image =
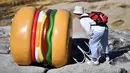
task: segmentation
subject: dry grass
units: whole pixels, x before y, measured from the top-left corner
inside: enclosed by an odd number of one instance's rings
[[[87,8],[91,9],[95,9],[99,6],[95,5],[92,5]]]
[[[122,24],[126,21],[122,20],[116,20],[118,21],[114,21],[111,25],[115,27],[120,27],[118,26],[124,25]]]
[[[80,2],[78,1],[88,2],[92,2],[103,1],[105,0],[0,0],[0,5],[3,4],[1,5],[5,4],[9,4],[16,5],[24,4],[32,2],[41,1],[49,1],[54,4],[56,3],[69,2],[78,2],[76,1]]]
[[[0,0],[0,4],[10,4],[12,1],[13,0]]]
[[[13,17],[15,14],[21,7],[26,6],[32,6],[37,8],[41,10],[45,10],[49,9],[45,6],[52,5],[57,3],[61,3],[65,1],[67,2],[69,0],[9,0],[5,1],[5,0],[0,0],[1,1],[0,4],[0,5],[4,7],[9,6],[10,6],[10,7],[3,10],[0,9],[0,19]],[[18,5],[13,6],[12,4],[13,2],[14,1],[18,3]],[[71,0],[74,1],[76,0]],[[23,3],[24,1],[24,5]]]
[[[27,4],[32,2],[43,1],[50,1],[50,2],[55,4],[56,3],[64,2],[64,0],[0,0],[0,5],[8,4],[11,5],[9,4],[14,5],[18,5]]]
[[[104,5],[100,7],[100,10],[105,10],[110,8],[117,3],[106,3],[108,4],[104,4]]]
[[[3,11],[5,13],[1,13],[0,15],[2,16],[0,18],[3,18],[1,19],[6,18],[10,18],[14,16],[15,14],[22,6],[13,6],[15,7],[11,7]]]
[[[130,5],[126,4],[122,4],[117,7],[126,8],[130,8]]]

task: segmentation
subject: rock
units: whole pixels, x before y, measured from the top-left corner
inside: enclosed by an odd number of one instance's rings
[[[111,51],[115,51],[128,50],[129,52],[130,48],[130,38],[129,40],[130,35],[130,31],[125,30],[121,30],[115,29],[114,30],[110,30],[109,35],[109,41],[110,49]]]
[[[2,69],[0,66],[0,71],[2,71],[4,73],[14,72],[15,73],[19,72],[20,73],[43,73],[44,71],[48,71],[45,68],[34,66],[19,66],[13,61],[11,56],[7,55],[0,55],[1,56],[0,58],[0,62],[1,60],[2,64],[0,64],[2,67]],[[109,44],[111,47],[110,46],[110,51],[119,52],[124,50],[128,50],[128,51],[130,50],[129,46],[130,47],[129,43],[130,45],[129,35],[130,37],[130,31],[125,31],[114,29],[116,30],[110,30],[109,35]],[[56,69],[53,70],[53,69],[47,72],[50,73],[55,73],[59,72],[66,73],[66,71],[70,70],[69,71],[68,73],[72,73],[76,71],[74,70],[79,71],[76,73],[82,73],[90,71],[89,72],[89,73],[93,73],[93,71],[94,70],[90,70],[94,67],[92,66],[88,66],[85,64],[77,64],[73,65],[69,65]],[[124,62],[122,63],[129,62],[130,60],[130,53],[122,53],[122,55],[118,55],[120,56],[113,59],[112,60],[110,63],[116,66],[117,64],[115,63],[119,62],[117,63],[121,62],[120,63]],[[0,53],[5,53],[7,54],[9,51],[9,38],[1,38],[0,41]],[[98,67],[98,70],[95,66],[94,69],[97,69],[94,72],[101,72],[102,70],[102,73],[111,73],[107,70],[103,70],[105,66],[106,67],[107,66],[111,69],[114,69],[110,67],[112,66],[108,66],[110,64],[104,65],[106,64],[104,64],[100,66],[100,70]],[[81,32],[73,34],[73,37],[79,38],[80,36],[88,38],[86,37],[88,36],[84,34],[86,33],[79,33]],[[7,72],[5,69],[5,68],[9,70]],[[112,70],[112,72],[117,72],[114,70]],[[7,66],[11,66],[11,68],[9,67]],[[79,68],[81,69],[78,69]]]
[[[130,53],[125,53],[124,55],[130,62]]]
[[[121,72],[125,73],[127,69],[128,71],[127,72],[129,73],[129,65],[128,62],[126,66],[126,64],[124,65],[125,64],[120,64],[113,66],[105,62],[104,64],[100,64],[99,66],[88,65],[85,61],[85,63],[79,63],[72,65],[68,65],[60,68],[54,69],[49,70],[47,73],[117,73]],[[123,69],[124,67],[125,69],[125,70]]]
[[[126,69],[124,68],[120,68],[118,72],[119,73],[128,73]]]
[[[45,70],[46,72],[46,68],[35,66],[18,66],[14,61],[12,58],[13,57],[9,54],[4,55],[6,54],[0,54],[0,73],[44,73]]]
[[[130,31],[124,30],[112,29],[114,30],[110,30],[109,35],[109,40],[110,54],[111,61],[110,62],[111,65],[114,65],[118,62],[122,63],[129,62],[130,62],[130,53],[127,51],[130,51],[130,38],[129,40],[130,35]]]
[[[8,54],[9,52],[9,36],[10,30],[10,26],[4,26],[0,27],[0,54]]]
[[[130,31],[124,30],[115,29],[111,29],[109,32],[109,41],[108,39],[109,43],[110,50],[109,48],[110,54],[109,55],[111,60],[113,60],[109,63],[112,65],[115,65],[117,61],[118,62],[122,62],[120,63],[124,62],[122,63],[126,62],[130,62],[130,53],[126,53],[129,51],[130,51],[130,38],[129,40],[130,35]],[[81,38],[79,37],[84,38],[88,38],[88,37],[85,32],[76,32],[74,33],[73,34],[73,38]],[[102,48],[101,50],[101,46],[99,47],[100,49],[99,50],[101,54]],[[99,55],[101,55],[100,53]]]
[[[10,50],[9,49],[9,38],[1,38],[0,41],[0,54],[8,54]]]
[[[130,53],[126,52],[128,53],[124,53],[123,55],[119,56],[116,57],[109,62],[109,64],[114,65],[116,65],[118,63],[123,63],[130,62]]]
[[[0,27],[0,37],[8,36],[10,32],[10,26],[2,26],[4,27]]]

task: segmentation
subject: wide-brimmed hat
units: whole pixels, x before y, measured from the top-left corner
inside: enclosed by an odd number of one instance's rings
[[[82,6],[75,6],[75,8],[73,12],[73,13],[78,14],[83,14],[84,12],[84,7]]]

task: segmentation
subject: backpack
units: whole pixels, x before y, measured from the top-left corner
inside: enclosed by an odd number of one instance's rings
[[[100,12],[96,12],[92,11],[94,12],[88,13],[87,12],[88,16],[83,16],[80,18],[89,17],[96,22],[96,25],[105,26],[108,21],[108,18],[104,13]]]
[[[95,21],[97,25],[103,25],[107,23],[108,22],[108,18],[104,13],[100,12],[92,12],[88,14],[90,18],[94,20]]]

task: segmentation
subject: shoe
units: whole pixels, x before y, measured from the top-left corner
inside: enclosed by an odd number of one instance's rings
[[[99,61],[93,61],[93,65],[99,65]]]
[[[107,61],[110,61],[110,58],[108,54],[102,53],[103,58]]]
[[[107,55],[106,60],[106,61],[110,61],[110,59]]]
[[[92,64],[92,61],[87,61],[87,64],[90,64],[88,65]]]
[[[92,65],[97,65],[95,66],[99,65],[99,61],[98,60],[96,61],[88,61],[87,64]]]
[[[109,61],[110,59],[107,53],[105,56],[106,61]]]

